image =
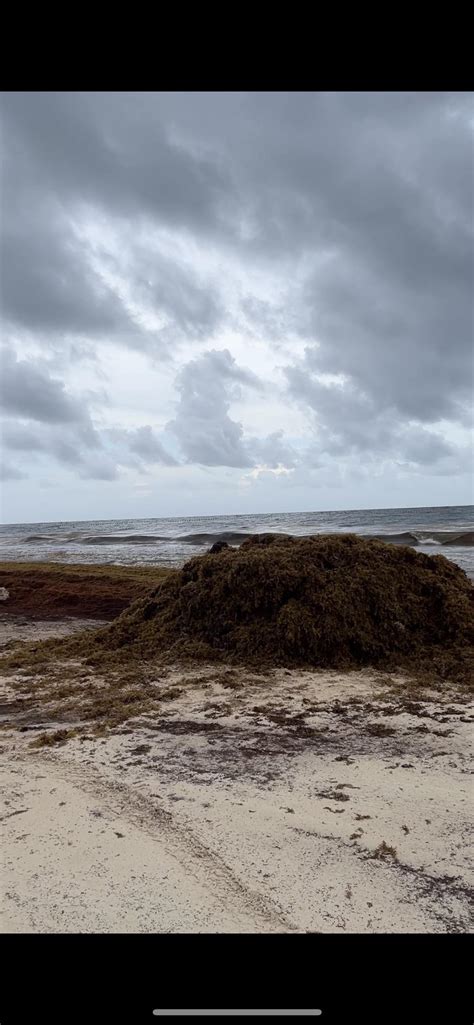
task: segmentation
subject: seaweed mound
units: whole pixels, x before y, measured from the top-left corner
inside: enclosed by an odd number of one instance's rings
[[[446,653],[450,666],[462,663],[464,673],[474,647],[474,590],[464,571],[441,555],[429,556],[404,546],[397,547],[377,540],[368,540],[352,535],[324,535],[296,538],[269,534],[250,537],[237,550],[227,547],[192,559],[144,598],[138,600],[113,623],[96,634],[95,649],[126,652],[144,659],[157,656],[223,659],[263,665],[350,667],[369,665],[401,665],[405,657],[425,667]]]

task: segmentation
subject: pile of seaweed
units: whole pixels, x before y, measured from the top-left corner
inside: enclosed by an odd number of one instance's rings
[[[473,668],[474,634],[474,590],[464,571],[441,555],[429,556],[416,551],[350,535],[323,535],[299,538],[265,534],[249,538],[236,550],[221,543],[205,555],[192,559],[143,598],[136,601],[109,626],[88,637],[85,643],[91,658],[109,655],[146,658],[164,656],[177,660],[186,658],[230,661],[256,665],[352,668],[370,665],[396,668],[405,663],[416,669],[467,680]]]

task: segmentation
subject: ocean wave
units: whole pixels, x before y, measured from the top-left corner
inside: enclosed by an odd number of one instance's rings
[[[120,544],[133,545],[145,545],[164,542],[169,544],[204,545],[211,545],[218,541],[225,541],[230,544],[239,544],[256,532],[239,532],[225,531],[212,533],[198,533],[183,535],[129,534],[109,534],[103,535],[75,533],[62,536],[55,534],[44,534],[30,535],[21,539],[22,542],[29,544],[40,544],[44,543],[55,544],[100,545],[116,545]]]
[[[375,534],[363,535],[372,540],[380,540],[389,543],[413,546],[418,544],[419,540],[416,535],[409,532],[402,532],[395,534]]]
[[[109,544],[113,545],[120,544],[151,544],[157,542],[168,541],[172,541],[172,538],[159,535],[143,535],[134,534],[130,535],[93,535],[80,538],[70,539],[80,543],[92,545]]]
[[[445,545],[474,546],[474,531],[470,531],[455,535],[442,542]]]
[[[125,535],[93,535],[78,537],[71,539],[79,543],[93,545],[119,544],[124,543],[128,544],[145,545],[163,541],[171,545],[181,544],[192,545],[211,545],[218,541],[225,541],[230,544],[239,544],[253,533],[230,532],[198,533],[186,535],[141,535],[137,534]]]
[[[250,537],[255,535],[256,532],[239,532],[225,531],[217,533],[197,533],[179,536],[173,539],[178,542],[193,545],[211,545],[217,542],[226,542],[229,544],[238,544]]]
[[[405,544],[411,546],[423,545],[430,546],[457,546],[470,547],[474,546],[474,531],[436,531],[432,532],[416,530],[412,532],[403,532],[396,534],[376,534],[364,535],[371,539],[384,541],[388,543],[401,544]]]
[[[54,545],[115,546],[119,545],[134,546],[156,545],[210,546],[218,542],[225,542],[231,545],[239,545],[248,538],[254,536],[258,531],[221,531],[217,532],[199,532],[182,535],[130,534],[87,534],[76,532],[65,535],[49,534],[34,534],[21,538],[22,543],[33,545],[49,544]],[[387,543],[412,546],[451,546],[474,547],[474,531],[430,531],[415,530],[396,533],[372,533],[359,535],[367,539],[383,541]],[[287,532],[286,536],[317,536],[324,531],[319,531],[312,534],[294,534]],[[274,532],[282,536],[284,532]],[[10,537],[6,543],[12,543]],[[334,530],[329,533],[340,533]]]
[[[46,543],[50,542],[55,539],[50,535],[31,535],[21,539],[25,543],[40,543],[44,542]],[[7,542],[11,539],[6,538]]]

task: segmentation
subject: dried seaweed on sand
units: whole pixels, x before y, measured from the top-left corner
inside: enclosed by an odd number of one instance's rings
[[[403,546],[397,547],[378,541],[341,534],[296,538],[260,534],[245,541],[239,549],[225,548],[190,560],[185,566],[127,609],[119,618],[86,641],[92,657],[108,652],[146,659],[160,657],[224,660],[251,664],[351,668],[369,665],[394,666],[407,661],[419,669],[468,678],[471,669],[474,637],[474,593],[471,582],[460,568],[442,556],[428,556]]]

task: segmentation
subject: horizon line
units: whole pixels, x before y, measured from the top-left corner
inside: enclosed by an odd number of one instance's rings
[[[325,513],[350,512],[376,512],[402,510],[409,511],[417,509],[450,509],[457,508],[462,509],[474,508],[474,503],[463,503],[459,504],[408,506],[369,507],[329,509],[314,509],[291,511],[287,511],[235,513],[217,513],[207,514],[197,513],[193,515],[154,516],[136,517],[130,516],[81,519],[36,520],[0,522],[0,527],[7,526],[22,526],[39,524],[74,523],[101,523],[123,521],[131,521],[136,522],[154,520],[164,520],[217,519],[225,517],[292,516]]]

